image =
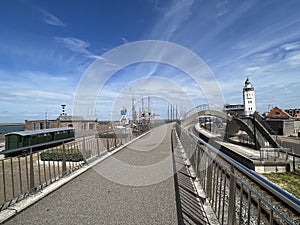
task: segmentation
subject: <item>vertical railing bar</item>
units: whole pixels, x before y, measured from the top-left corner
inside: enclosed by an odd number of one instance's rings
[[[109,140],[110,139],[106,138],[107,146],[107,151],[109,151]]]
[[[99,158],[100,154],[100,151],[99,138],[96,138],[97,150],[97,155]]]
[[[80,144],[78,140],[76,147],[76,149],[79,153],[80,151]],[[80,162],[76,162],[76,166],[80,166]]]
[[[61,148],[59,148],[59,150],[58,148],[56,152],[57,164],[57,169],[58,177],[61,177],[60,166],[61,160],[60,156],[62,155]]]
[[[216,208],[215,202],[216,200],[218,183],[218,175],[217,170],[218,164],[216,163],[214,163],[214,173],[213,178],[214,176],[213,181],[214,181],[213,190],[213,201],[212,205],[214,209],[215,213],[217,209]]]
[[[220,224],[224,224],[225,210],[225,203],[226,191],[227,175],[225,169],[224,171],[224,177],[225,177],[223,189],[223,202],[222,207],[223,205],[222,210],[222,223]]]
[[[241,225],[242,223],[242,214],[243,200],[243,187],[244,189],[243,184],[241,181],[240,194],[240,203],[239,218],[239,224]]]
[[[269,221],[270,225],[273,225],[274,224],[273,217],[273,209],[270,208],[270,217]]]
[[[82,150],[82,154],[85,155],[86,151],[86,142],[85,137],[83,137]],[[85,160],[84,158],[84,162],[85,164]]]
[[[40,161],[40,153],[37,153],[37,157],[38,169],[39,183],[40,186],[42,184],[41,177]]]
[[[219,194],[218,209],[218,219],[220,219],[221,207],[221,197],[222,189],[223,175],[223,171],[221,167],[220,170],[221,173],[220,177]]]
[[[45,182],[47,186],[47,177],[46,166],[46,162],[44,159],[43,164],[43,168],[44,180],[44,184]]]
[[[48,167],[49,177],[50,185],[52,183],[52,179],[51,170],[51,163],[49,159],[48,162]]]
[[[261,217],[260,219],[261,215],[261,201],[258,197],[258,201],[257,214],[258,214],[257,217],[257,224],[260,225],[260,223]]]
[[[216,164],[213,160],[213,171],[212,169],[213,173],[213,184],[215,185],[212,185],[212,199],[211,197],[212,202],[211,204],[215,212],[216,209],[214,207],[215,203],[214,205],[216,191],[215,190],[217,184],[216,183],[216,178],[215,180],[216,176]]]
[[[77,155],[75,154],[80,154],[80,152],[76,150],[76,144],[73,142],[69,144],[69,146],[71,153],[72,154]],[[73,168],[77,168],[77,163],[73,157],[72,159],[72,164]]]
[[[56,159],[54,149],[52,146],[52,153],[53,157],[54,157],[52,162],[53,166],[53,173],[54,179],[56,182],[57,177],[56,179],[56,171],[55,167]]]
[[[13,163],[13,159],[11,156],[10,160],[11,170],[11,179],[12,191],[13,199],[15,197],[15,193],[14,180],[14,176]]]
[[[231,165],[230,178],[229,190],[229,194],[228,217],[228,224],[230,224],[234,225],[236,220],[235,219],[235,201],[236,183],[236,179],[234,171],[234,167],[232,166]]]
[[[249,225],[250,223],[250,216],[251,202],[251,190],[248,190],[248,205],[247,220],[247,224]]]
[[[70,149],[70,147],[69,143],[65,143],[64,146],[65,146],[65,150],[66,158],[65,156],[66,165],[66,169],[67,173],[68,173],[72,172],[74,167],[73,158],[70,156],[74,154],[73,153],[72,149]]]
[[[212,179],[212,168],[211,168],[212,166],[210,162],[208,162],[209,164],[207,168],[207,173],[206,188],[207,196],[210,202],[211,197],[211,193]]]
[[[20,193],[23,193],[22,184],[22,175],[21,171],[22,173],[21,166],[20,156],[18,156],[18,160],[19,174],[19,180],[20,184],[19,185],[20,189]]]
[[[215,200],[215,204],[216,212],[217,214],[218,206],[217,208],[218,204],[218,193],[219,185],[221,184],[220,182],[222,181],[219,181],[219,173],[220,169],[219,171],[220,166],[218,163],[216,168],[217,172],[217,178],[216,182],[217,180],[215,191],[216,192],[215,197],[216,195]]]
[[[66,173],[66,153],[65,148],[65,144],[63,141],[62,156],[62,175],[65,175]]]
[[[3,187],[4,201],[5,203],[7,200],[6,188],[6,184],[5,169],[5,160],[1,160],[2,162],[2,167],[3,175],[2,173]]]
[[[35,180],[34,171],[34,167],[33,162],[34,164],[33,159],[33,150],[34,149],[30,148],[30,190],[32,190],[35,186],[35,182],[34,178]]]
[[[70,149],[70,147],[68,143],[64,143],[65,149],[65,155],[66,169],[67,173],[73,172],[72,171],[74,166],[72,157],[71,156],[73,152],[72,153],[72,149]]]

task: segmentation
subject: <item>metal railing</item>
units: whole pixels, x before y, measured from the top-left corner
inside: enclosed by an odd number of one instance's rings
[[[213,147],[203,141],[200,141],[198,137],[194,136],[177,124],[176,128],[177,134],[183,147],[187,157],[196,174],[197,179],[200,183],[215,214],[221,224],[227,224],[231,225],[238,224],[296,224],[298,218],[292,218],[293,216],[286,214],[287,208],[280,206],[273,204],[272,200],[267,199],[239,175],[236,165],[229,163],[221,158],[217,150]],[[296,211],[299,211],[299,205],[296,204]]]
[[[6,151],[6,153],[14,153],[15,155],[19,152],[18,156],[4,158],[0,160],[0,211],[5,209],[35,192],[40,190],[64,176],[81,167],[85,164],[94,160],[106,152],[121,145],[123,143],[127,142],[134,137],[130,134],[121,138],[116,137],[110,138],[99,138],[99,135],[93,135],[78,137],[73,141],[67,143],[63,142],[69,140],[61,140],[61,144],[57,146],[38,151],[34,151],[36,147],[41,147],[44,145],[37,145]],[[51,142],[45,144],[49,145],[53,144],[57,144],[57,142]]]

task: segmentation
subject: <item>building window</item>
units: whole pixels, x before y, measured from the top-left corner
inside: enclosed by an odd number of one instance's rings
[[[89,130],[93,130],[94,128],[94,124],[93,123],[89,123]]]
[[[276,111],[278,112],[275,112],[275,115],[280,115],[280,112]]]

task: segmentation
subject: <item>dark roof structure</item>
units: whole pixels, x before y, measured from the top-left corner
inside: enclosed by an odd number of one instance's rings
[[[28,130],[26,131],[12,132],[5,135],[9,135],[16,134],[22,136],[26,136],[42,134],[54,132],[56,132],[70,130],[74,130],[74,128],[64,127],[60,128],[54,128],[38,130]]]

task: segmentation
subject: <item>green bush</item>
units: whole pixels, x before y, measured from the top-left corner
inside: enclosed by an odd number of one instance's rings
[[[80,151],[76,150],[66,151],[66,152],[66,161],[76,162],[80,161],[84,161],[83,160],[91,157],[91,150],[87,150],[84,152],[84,156]],[[61,150],[49,150],[42,152],[40,155],[40,159],[43,161],[62,161],[63,157],[63,154]]]
[[[112,132],[108,132],[110,133],[98,133],[96,136],[96,137],[101,138],[116,138],[116,134]]]

